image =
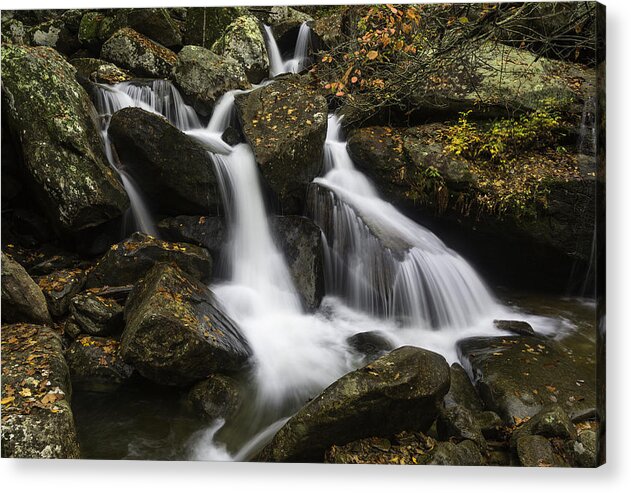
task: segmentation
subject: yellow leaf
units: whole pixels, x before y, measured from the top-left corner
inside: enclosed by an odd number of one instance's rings
[[[461,17],[458,19],[461,24],[465,24],[469,22],[468,18],[466,17]]]
[[[18,393],[24,397],[28,397],[32,396],[32,393],[30,389],[28,388],[24,388],[18,392]]]
[[[1,400],[0,399],[0,404],[2,405],[6,405],[14,401],[14,396],[8,396],[10,397],[6,397]]]
[[[374,50],[372,50],[368,52],[367,55],[366,55],[369,60],[373,60],[377,58],[378,56],[378,52]]]

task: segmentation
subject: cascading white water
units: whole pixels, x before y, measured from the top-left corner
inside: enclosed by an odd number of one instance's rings
[[[269,62],[269,73],[272,78],[283,73],[298,73],[307,68],[309,64],[309,51],[311,43],[311,29],[305,21],[300,26],[294,52],[292,58],[284,61],[270,26],[265,25],[264,30],[268,52]]]
[[[323,229],[327,238],[329,266],[328,271],[332,277],[329,286],[358,309],[395,319],[405,326],[442,329],[467,327],[473,325],[481,318],[497,310],[497,304],[482,281],[469,264],[430,231],[409,219],[390,204],[381,199],[366,177],[354,167],[343,140],[340,121],[335,115],[329,115],[325,157],[326,175],[313,181],[317,186],[312,189],[311,204],[314,219]]]

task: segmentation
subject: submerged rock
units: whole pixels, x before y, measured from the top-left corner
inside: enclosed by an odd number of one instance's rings
[[[169,78],[177,60],[176,54],[170,50],[154,42],[131,28],[125,27],[115,32],[103,45],[101,49],[100,57],[130,71],[140,77]]]
[[[127,196],[106,160],[93,106],[87,94],[75,80],[73,67],[51,48],[8,45],[2,48],[2,85],[3,107],[12,135],[21,144],[25,172],[28,176],[28,185],[53,224],[64,230],[77,231],[103,223],[122,214],[128,207]]]
[[[241,404],[243,399],[239,383],[234,379],[228,376],[217,374],[209,377],[193,386],[188,395],[188,399],[197,413],[210,421],[222,418],[227,418],[234,415]]]
[[[40,288],[21,265],[2,252],[1,257],[1,291],[2,306],[1,315],[3,323],[28,322],[51,325],[52,321],[48,309],[45,297]]]
[[[122,161],[128,165],[132,171],[132,175],[142,186],[142,190],[145,196],[154,206],[154,211],[166,214],[206,214],[219,208],[221,200],[213,162],[206,148],[195,139],[183,133],[167,120],[159,115],[137,108],[125,108],[115,113],[112,117],[109,129],[109,134]]]
[[[246,94],[237,95],[235,99],[237,111],[246,140],[251,146],[262,174],[268,184],[279,199],[283,212],[287,214],[299,214],[303,212],[308,184],[319,174],[322,165],[323,151],[327,125],[327,103],[323,97],[312,92],[299,76],[288,76]]]
[[[84,271],[80,269],[64,269],[39,278],[38,285],[42,290],[47,302],[50,311],[53,316],[58,317],[65,315],[68,311],[71,299],[82,290],[86,280],[86,275]]]
[[[290,271],[295,286],[306,309],[311,311],[317,309],[324,295],[324,267],[322,233],[319,227],[310,219],[300,216],[272,216],[271,225],[276,239],[283,253]]]
[[[135,233],[128,239],[115,245],[98,261],[93,270],[89,271],[86,287],[91,288],[105,286],[122,286],[135,283],[145,275],[157,262],[170,262],[175,264],[184,271],[196,278],[205,281],[209,280],[212,268],[212,260],[207,251],[203,248],[188,244],[166,242],[141,233]]]
[[[248,89],[250,85],[243,68],[238,61],[229,56],[221,56],[205,48],[198,46],[185,46],[177,56],[177,62],[174,69],[173,76],[176,84],[184,97],[195,109],[199,114],[208,115],[212,113],[214,102],[227,91],[238,89]]]
[[[177,267],[166,264],[159,264],[149,271],[143,280],[137,284],[128,299],[125,309],[126,326],[121,341],[121,353],[124,359],[135,367],[141,375],[158,383],[173,385],[187,385],[219,372],[234,372],[244,368],[251,354],[251,350],[234,322],[227,316],[211,291],[203,284]]]
[[[356,351],[364,356],[367,362],[372,361],[382,356],[394,348],[393,344],[388,338],[378,331],[369,331],[355,334],[347,339],[348,345]]]
[[[498,413],[505,423],[510,425],[520,420],[534,416],[546,406],[555,403],[561,406],[570,416],[581,415],[587,410],[595,407],[595,373],[593,369],[580,362],[572,352],[566,349],[560,344],[542,337],[528,336],[509,336],[496,338],[475,337],[463,340],[457,344],[465,365],[470,367],[478,390],[487,408]]]
[[[411,429],[425,431],[430,427],[436,415],[438,402],[443,398],[449,387],[449,366],[441,355],[419,348],[406,346],[395,350],[360,369],[347,374],[327,388],[317,397],[312,400],[288,421],[261,452],[259,460],[276,462],[322,461],[326,450],[334,444],[343,444],[368,436],[387,436],[403,430]]]
[[[114,300],[99,295],[92,291],[87,291],[72,298],[70,306],[70,311],[74,319],[84,333],[96,336],[111,334],[122,331],[123,325],[123,307]]]
[[[207,48],[211,48],[214,42],[220,38],[229,24],[239,17],[247,14],[247,10],[242,7],[227,7],[221,8],[211,7],[195,8],[191,7],[187,9],[184,39],[186,45],[195,45]]]
[[[79,446],[70,405],[71,389],[68,368],[63,356],[61,338],[49,327],[27,324],[3,325],[1,333],[3,362],[2,367],[2,427],[1,454],[3,458],[79,458]]]
[[[112,338],[94,337],[85,335],[77,338],[64,353],[68,364],[73,388],[80,390],[94,392],[110,392],[115,390],[131,376],[134,368],[125,363],[119,353],[119,342]]]
[[[228,56],[236,60],[243,68],[248,80],[252,83],[258,83],[268,76],[269,70],[269,61],[265,41],[258,22],[253,16],[241,16],[234,20],[226,29],[224,33],[212,46],[212,50],[222,56]]]

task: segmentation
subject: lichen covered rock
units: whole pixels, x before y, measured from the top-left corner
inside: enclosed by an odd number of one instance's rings
[[[2,458],[79,458],[79,448],[70,404],[71,390],[69,374],[62,350],[61,338],[51,329],[44,326],[25,324],[3,325],[1,333],[3,366],[2,385]]]
[[[1,257],[1,262],[2,322],[30,322],[38,324],[52,324],[45,297],[40,288],[33,280],[22,266],[2,252]]]
[[[240,7],[212,8],[202,7],[204,8],[188,8],[186,18],[184,38],[185,44],[211,48],[214,42],[221,37],[226,27],[235,19],[248,13],[244,8]]]
[[[226,29],[225,33],[212,45],[212,51],[224,56],[228,56],[236,60],[243,68],[248,79],[252,83],[258,83],[268,76],[269,68],[269,62],[265,40],[262,33],[257,19],[251,16],[241,16],[232,22]]]
[[[130,28],[125,27],[117,31],[102,45],[100,57],[132,72],[137,76],[144,77],[169,78],[177,60],[176,54],[170,50],[156,43],[145,36]]]
[[[2,86],[3,106],[12,135],[21,146],[28,183],[51,221],[62,229],[76,231],[101,224],[120,215],[127,209],[128,199],[121,185],[106,161],[93,107],[87,94],[74,78],[75,69],[51,48],[7,45],[2,48]]]
[[[236,60],[229,56],[221,56],[205,48],[198,46],[185,46],[178,54],[173,76],[176,84],[184,96],[201,115],[209,115],[216,100],[227,91],[237,89],[246,89],[250,87],[247,77],[242,66]]]
[[[74,320],[79,326],[82,332],[88,334],[96,336],[111,334],[121,331],[123,326],[123,307],[113,299],[102,296],[93,291],[87,291],[72,298],[70,306],[70,312]]]
[[[132,75],[109,62],[93,58],[75,58],[71,60],[72,65],[77,69],[77,76],[82,77],[93,82],[101,83],[114,84],[130,80],[133,78]]]

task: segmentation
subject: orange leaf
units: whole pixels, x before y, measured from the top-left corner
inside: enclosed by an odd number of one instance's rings
[[[366,54],[368,55],[366,55],[369,60],[373,60],[377,58],[378,56],[378,52],[373,50],[370,51]]]

